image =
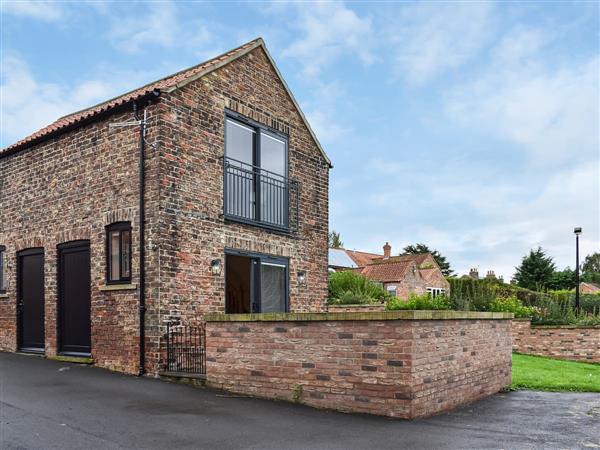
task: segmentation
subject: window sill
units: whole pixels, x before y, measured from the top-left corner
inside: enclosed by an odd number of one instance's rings
[[[109,284],[107,285],[103,285],[99,287],[100,292],[101,291],[112,291],[131,290],[136,290],[137,288],[137,284]]]
[[[0,299],[4,298],[8,298],[9,296],[9,294],[7,293],[0,293]]]

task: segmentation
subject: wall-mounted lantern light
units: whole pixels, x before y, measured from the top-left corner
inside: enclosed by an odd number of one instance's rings
[[[301,285],[305,285],[306,283],[306,271],[299,271],[297,274],[298,284]]]
[[[211,267],[211,273],[216,276],[218,276],[220,275],[222,270],[221,262],[219,259],[215,259],[211,261],[210,269]]]

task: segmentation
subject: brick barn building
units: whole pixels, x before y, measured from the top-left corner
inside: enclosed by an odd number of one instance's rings
[[[260,38],[210,60],[85,110],[67,116],[0,151],[0,350],[91,358],[99,366],[129,373],[158,372],[167,323],[198,324],[207,312],[245,313],[250,312],[323,311],[327,292],[328,177],[331,164]]]

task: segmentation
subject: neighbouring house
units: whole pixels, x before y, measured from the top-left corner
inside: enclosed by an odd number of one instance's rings
[[[391,246],[387,242],[383,248],[383,255],[343,249],[329,249],[329,270],[352,270],[363,275],[372,280],[381,283],[388,292],[400,298],[407,298],[411,294],[424,294],[428,293],[435,297],[440,294],[449,293],[450,286],[431,254],[411,254],[395,256],[391,256]]]
[[[579,286],[580,286],[580,293],[583,294],[599,294],[600,292],[600,288],[597,284],[586,282],[581,282]]]
[[[331,164],[261,39],[257,39],[212,59],[82,111],[70,114],[0,151],[0,350],[89,357],[99,366],[130,373],[158,372],[167,324],[201,324],[204,313],[295,312],[325,310],[327,292],[328,183]]]

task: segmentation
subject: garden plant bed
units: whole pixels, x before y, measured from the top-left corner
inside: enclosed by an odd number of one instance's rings
[[[591,364],[573,361],[564,361],[543,357],[514,353],[512,370],[513,378],[511,387],[515,389],[526,389],[551,391],[600,392],[600,364]]]

